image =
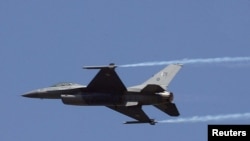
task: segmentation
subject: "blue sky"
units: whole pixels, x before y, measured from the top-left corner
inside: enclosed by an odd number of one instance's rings
[[[0,107],[1,114],[0,127],[0,139],[5,141],[22,140],[30,141],[57,140],[65,141],[70,140],[142,140],[146,141],[153,140],[207,140],[207,124],[249,124],[249,119],[173,124],[159,124],[152,126],[147,124],[137,125],[125,125],[121,123],[131,119],[104,107],[80,107],[63,105],[60,100],[51,100],[29,99],[21,97],[20,95],[31,90],[52,85],[58,82],[74,82],[87,85],[98,71],[82,70],[83,65],[101,65],[113,62],[117,64],[125,64],[152,61],[164,61],[188,58],[201,58],[250,56],[250,1],[246,0],[237,1],[233,0],[189,0],[170,1],[160,0],[129,0],[125,1],[119,0],[84,0],[63,1],[33,0],[18,1],[0,0],[0,62],[1,66],[0,73],[1,92]],[[195,116],[228,114],[249,112],[249,73],[250,69],[249,64],[230,63],[232,64],[202,65],[185,65],[170,85],[170,90],[174,92],[175,101],[183,118]],[[153,67],[117,68],[118,73],[126,86],[132,86],[144,81],[165,66],[155,66]],[[143,108],[150,117],[160,120],[171,119],[171,118],[153,107],[147,106]]]

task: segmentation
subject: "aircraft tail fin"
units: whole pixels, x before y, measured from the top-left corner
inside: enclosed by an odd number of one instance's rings
[[[157,73],[152,77],[143,83],[142,85],[146,86],[149,85],[158,85],[162,87],[163,89],[167,89],[166,88],[175,76],[178,73],[182,66],[181,64],[171,64],[169,65],[162,70]]]
[[[181,64],[171,64],[169,65],[157,73],[152,77],[143,83],[139,85],[133,86],[127,89],[129,89],[133,91],[139,91],[147,93],[148,91],[149,93],[156,92],[161,92],[167,90],[167,88],[170,83],[177,73],[178,73],[182,66]]]

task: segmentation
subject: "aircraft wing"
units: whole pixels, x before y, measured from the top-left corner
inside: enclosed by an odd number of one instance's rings
[[[126,91],[126,88],[122,81],[121,81],[119,77],[115,71],[115,67],[111,66],[102,66],[100,67],[84,67],[87,69],[100,69],[100,70],[90,83],[88,84],[87,88],[89,91],[98,92],[117,93],[115,94],[120,93]]]
[[[106,106],[109,108],[116,111],[128,116],[137,120],[139,121],[136,121],[126,122],[127,124],[134,123],[147,123],[154,124],[155,122],[147,116],[143,110],[142,111],[142,107],[141,105],[138,105],[134,106]]]

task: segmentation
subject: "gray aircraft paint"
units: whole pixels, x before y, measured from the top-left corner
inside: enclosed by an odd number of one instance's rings
[[[181,69],[181,65],[177,64],[173,64],[169,65],[157,73],[152,77],[143,83],[139,85],[128,88],[126,88],[115,71],[116,66],[113,63],[108,66],[93,66],[83,67],[86,69],[101,69],[97,74],[90,82],[87,86],[82,85],[74,83],[62,83],[45,88],[35,90],[27,93],[22,96],[31,98],[52,99],[61,99],[63,103],[68,105],[87,106],[105,106],[111,109],[126,115],[137,120],[138,121],[132,121],[126,122],[126,124],[141,123],[149,123],[153,125],[157,122],[153,119],[150,119],[142,109],[142,105],[152,105],[162,111],[171,116],[179,116],[179,112],[176,106],[173,102],[173,93],[168,91],[167,92],[167,87],[174,77],[179,71]]]

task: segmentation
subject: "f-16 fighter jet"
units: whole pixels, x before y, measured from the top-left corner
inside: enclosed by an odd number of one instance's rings
[[[179,64],[173,64],[169,65],[160,71],[143,83],[135,86],[129,87],[125,87],[125,86],[115,71],[116,65],[112,63],[107,66],[87,66],[83,68],[88,69],[98,69],[99,71],[97,74],[87,86],[82,85],[74,83],[61,83],[45,88],[38,89],[27,93],[21,96],[30,98],[53,99],[61,99],[63,103],[68,105],[89,106],[105,106],[111,109],[135,119],[135,121],[128,121],[124,124],[148,123],[153,125],[158,122],[148,117],[145,113],[142,108],[143,105],[152,105],[160,110],[165,113],[171,116],[179,116],[179,112],[176,106],[173,102],[173,93],[168,90],[168,86],[171,81],[181,68],[183,66]]]

